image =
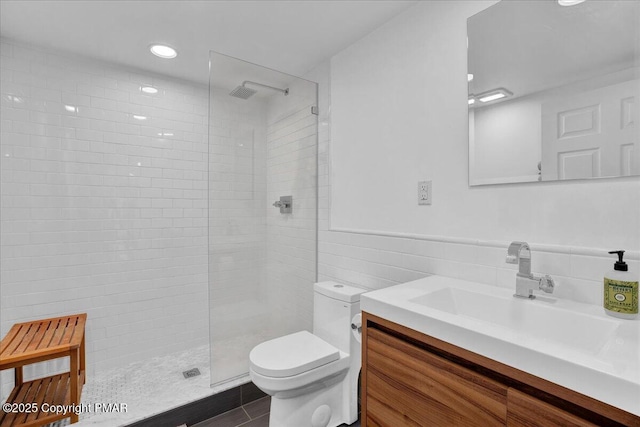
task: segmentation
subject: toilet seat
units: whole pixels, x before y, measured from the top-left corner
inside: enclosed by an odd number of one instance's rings
[[[306,331],[301,331],[264,342],[254,347],[249,356],[251,367],[253,371],[266,377],[279,378],[289,377],[309,371],[337,360],[340,358],[340,351],[320,338]]]

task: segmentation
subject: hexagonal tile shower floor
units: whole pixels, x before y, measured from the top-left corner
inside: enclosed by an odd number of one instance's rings
[[[97,403],[106,403],[127,404],[127,412],[86,412],[80,414],[80,422],[74,425],[79,427],[92,426],[112,427],[126,425],[206,397],[249,381],[248,377],[226,384],[222,387],[211,388],[209,382],[210,375],[209,346],[207,345],[160,357],[156,357],[143,361],[132,363],[124,367],[104,370],[89,377],[83,389],[82,404],[92,407]],[[186,379],[182,372],[196,367],[202,374]],[[51,425],[56,427],[68,425],[68,420]]]

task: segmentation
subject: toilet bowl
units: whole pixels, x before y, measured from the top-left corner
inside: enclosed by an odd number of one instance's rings
[[[271,396],[270,427],[335,427],[344,423],[351,424],[357,420],[358,380],[361,363],[361,349],[357,334],[352,333],[352,319],[360,313],[359,302],[363,289],[331,282],[323,282],[314,284],[314,314],[313,333],[301,331],[261,343],[250,352],[250,377],[255,385]]]

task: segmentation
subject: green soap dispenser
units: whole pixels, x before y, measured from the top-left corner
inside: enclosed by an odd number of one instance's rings
[[[636,319],[638,316],[639,299],[638,295],[639,291],[639,283],[636,277],[632,273],[628,271],[628,266],[623,260],[624,250],[610,251],[609,254],[618,254],[618,260],[614,265],[614,270],[609,271],[604,278],[604,305],[605,313],[611,316],[627,319]]]

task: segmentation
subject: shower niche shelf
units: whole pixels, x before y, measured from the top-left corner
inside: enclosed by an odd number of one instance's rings
[[[0,414],[0,427],[19,426],[23,427],[42,426],[66,418],[71,418],[71,423],[77,422],[79,418],[77,412],[57,413],[47,409],[53,405],[73,405],[79,408],[82,389],[85,379],[85,344],[84,333],[87,314],[81,314],[40,320],[15,324],[0,343],[0,370],[15,369],[15,386]],[[26,365],[68,356],[71,364],[69,372],[29,381],[24,381],[22,368]]]

